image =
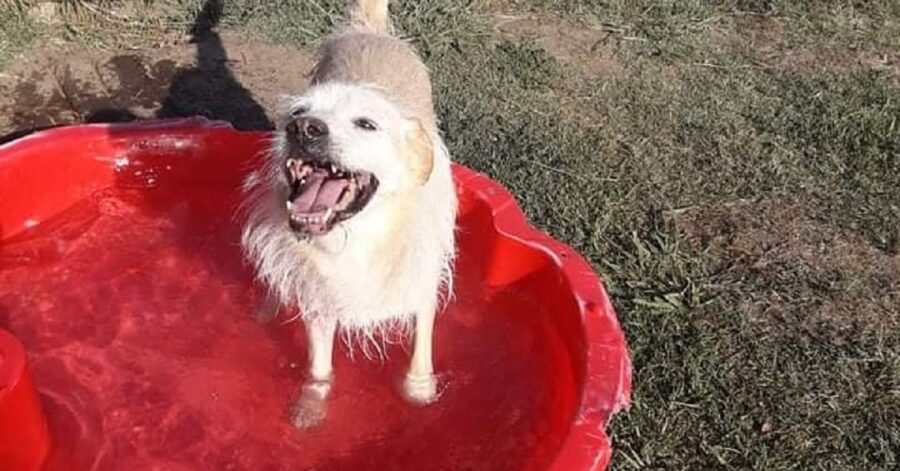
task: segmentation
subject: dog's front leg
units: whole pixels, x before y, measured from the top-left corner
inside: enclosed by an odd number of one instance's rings
[[[431,402],[436,398],[437,390],[436,378],[433,373],[432,350],[434,321],[436,313],[434,303],[418,311],[415,318],[415,330],[413,351],[410,366],[404,382],[404,391],[407,398],[412,402],[419,404],[426,404]]]
[[[257,306],[256,313],[256,319],[261,324],[267,324],[272,321],[277,317],[281,306],[277,296],[268,291],[263,301]]]
[[[309,365],[308,377],[302,388],[301,395],[294,408],[292,420],[295,426],[299,428],[308,428],[316,425],[324,419],[326,410],[326,400],[331,388],[332,370],[332,356],[336,324],[336,319],[332,318],[315,317],[306,324],[307,335],[308,339]]]

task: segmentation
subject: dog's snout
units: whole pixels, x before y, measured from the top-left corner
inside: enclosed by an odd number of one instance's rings
[[[311,117],[301,117],[288,124],[287,131],[302,143],[314,143],[319,141],[328,136],[328,127],[326,123],[319,119]]]
[[[313,118],[304,118],[298,121],[298,127],[301,133],[306,137],[313,140],[316,140],[328,135],[328,127],[323,121]]]

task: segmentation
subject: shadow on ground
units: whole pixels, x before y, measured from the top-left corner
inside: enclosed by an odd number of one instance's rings
[[[179,58],[157,58],[136,54],[118,54],[101,64],[80,62],[76,52],[71,61],[52,61],[51,70],[37,68],[16,84],[7,100],[0,100],[0,109],[8,122],[1,129],[13,130],[0,137],[0,144],[14,140],[35,131],[62,125],[77,123],[126,122],[142,119],[198,116],[227,121],[239,130],[265,130],[273,127],[263,107],[237,79],[231,69],[231,61],[219,33],[214,30],[222,14],[222,0],[209,0],[200,11],[190,32],[189,44],[193,46],[193,58],[183,58],[187,65],[180,63]]]

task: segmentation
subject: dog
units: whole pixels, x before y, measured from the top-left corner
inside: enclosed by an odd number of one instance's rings
[[[295,426],[306,429],[323,421],[332,380],[332,351],[337,331],[350,338],[376,339],[399,328],[413,332],[410,364],[401,387],[407,400],[424,405],[437,399],[437,387],[431,355],[435,317],[450,294],[455,246],[456,193],[451,173],[451,158],[439,132],[434,109],[429,71],[409,43],[393,35],[387,0],[349,0],[349,23],[324,41],[305,90],[285,100],[265,163],[245,178],[245,217],[241,247],[269,294],[262,318],[283,307],[297,310],[308,334],[309,372],[291,416]]]

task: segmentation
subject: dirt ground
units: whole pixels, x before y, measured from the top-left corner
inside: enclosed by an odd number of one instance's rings
[[[673,222],[686,233],[696,247],[707,249],[716,265],[713,269],[729,272],[729,276],[754,285],[741,291],[750,295],[735,301],[739,311],[773,335],[781,336],[787,341],[820,341],[843,346],[860,338],[898,329],[900,323],[900,256],[874,247],[857,233],[813,218],[812,203],[795,197],[775,198],[693,209],[672,215]]]
[[[614,76],[622,71],[622,65],[614,47],[615,40],[611,38],[609,33],[568,19],[556,17],[510,13],[497,13],[493,19],[495,28],[501,38],[517,41],[533,41],[562,63],[569,65],[584,75],[599,78]]]
[[[69,46],[38,50],[7,68],[0,82],[0,133],[5,141],[35,129],[81,122],[123,122],[137,119],[166,118],[200,115],[230,122],[238,129],[250,130],[269,129],[280,95],[300,89],[310,65],[309,55],[294,48],[273,46],[246,39],[234,34],[210,32],[197,38],[174,39],[171,44],[152,49],[106,51]]]
[[[39,129],[74,123],[123,122],[141,119],[199,116],[231,122],[238,129],[251,130],[270,129],[281,95],[300,89],[312,64],[312,53],[300,48],[273,45],[238,33],[207,31],[199,36],[165,37],[157,48],[87,49],[70,45],[36,49],[8,66],[0,79],[0,143]],[[534,15],[508,13],[492,17],[498,39],[533,41],[563,63],[588,76],[615,76],[622,67],[606,33],[564,18],[542,18]]]

